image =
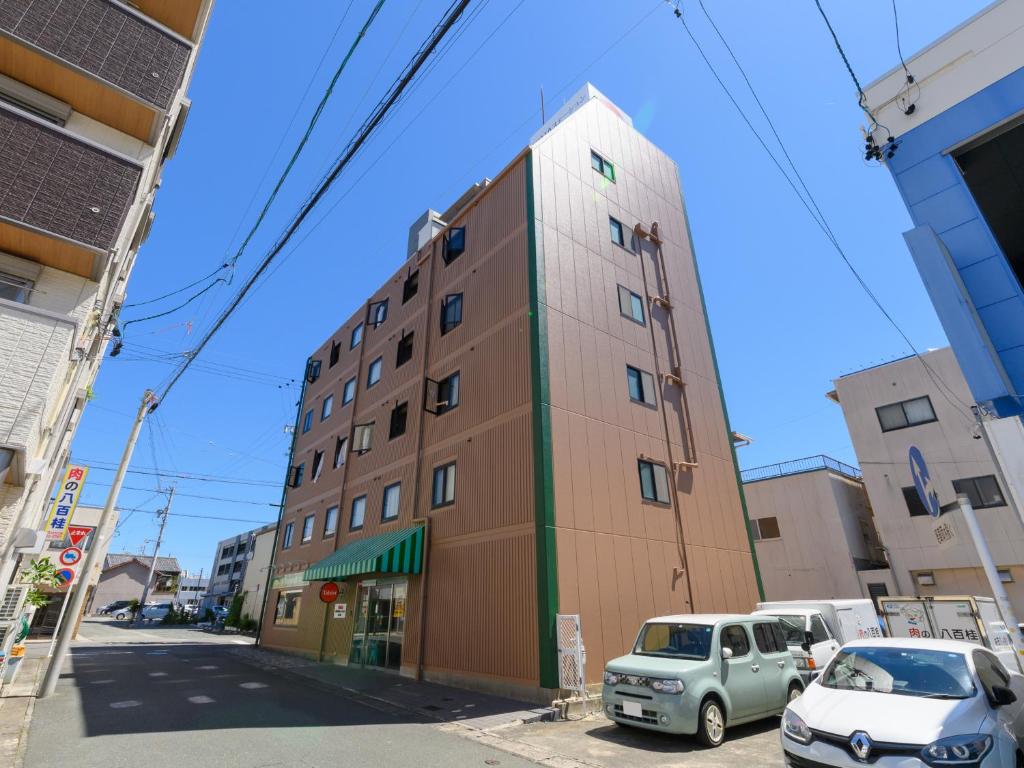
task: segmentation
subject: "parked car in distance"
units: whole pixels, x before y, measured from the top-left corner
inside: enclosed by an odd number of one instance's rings
[[[215,620],[218,621],[222,620],[226,618],[228,614],[228,608],[224,606],[212,606],[210,610],[213,614]]]
[[[695,735],[706,746],[719,746],[724,739],[726,727],[781,714],[787,703],[800,695],[804,687],[776,617],[740,615],[677,615],[649,619],[642,627],[631,652],[608,663],[605,669],[602,702],[606,716],[618,724],[680,734]]]
[[[96,615],[107,615],[116,613],[120,609],[127,608],[131,602],[130,600],[118,600],[107,604],[101,607],[96,611]]]
[[[822,670],[842,644],[855,640],[883,636],[873,602],[869,599],[844,599],[840,600],[803,600],[764,602],[758,603],[753,615],[772,615],[780,619],[787,644],[796,661],[796,665],[806,684],[814,670]]]
[[[120,621],[129,620],[134,616],[134,614],[129,604],[113,610],[110,613],[115,619]]]
[[[987,649],[967,642],[929,639],[885,638],[854,641],[843,646],[822,673],[809,685],[802,696],[789,703],[783,715],[780,737],[788,766],[830,766],[853,768],[870,763],[878,767],[917,765],[970,768],[1021,768],[1024,756],[1018,743],[1024,734],[1024,675],[1007,671],[997,656]]]
[[[172,607],[172,603],[151,603],[146,605],[142,610],[141,615],[144,620],[151,621],[158,621],[163,619],[170,611]]]

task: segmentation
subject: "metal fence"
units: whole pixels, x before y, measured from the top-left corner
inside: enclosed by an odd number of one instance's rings
[[[858,480],[862,479],[862,474],[859,468],[839,461],[825,455],[818,455],[790,461],[753,468],[741,471],[742,482],[746,483],[824,469],[830,470],[842,475]]]

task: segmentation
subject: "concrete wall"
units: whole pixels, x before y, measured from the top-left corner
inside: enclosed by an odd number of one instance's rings
[[[862,524],[871,527],[870,510],[862,483],[824,469],[746,483],[744,487],[750,520],[776,517],[781,537],[754,542],[767,600],[854,598],[863,596],[853,557],[868,558],[870,554],[864,540]]]
[[[935,540],[930,516],[910,517],[901,488],[913,485],[907,457],[911,444],[922,450],[942,505],[956,500],[952,480],[995,474],[995,468],[983,440],[974,438],[973,418],[963,404],[971,402],[970,392],[950,348],[925,353],[924,357],[939,379],[953,390],[943,395],[918,358],[909,358],[836,379],[836,389],[864,478],[879,533],[889,551],[896,577],[905,591],[919,589],[911,574],[920,571],[935,571],[938,594],[963,594],[964,578],[942,575],[948,570],[979,568],[980,564],[959,512],[946,513],[960,533],[954,545],[942,550]],[[1007,505],[977,510],[977,518],[998,566],[1018,568],[1024,564],[1024,525]],[[923,395],[929,396],[938,421],[883,433],[874,408]],[[1015,610],[1024,610],[1024,602],[1016,602]]]
[[[258,621],[262,618],[263,605],[268,574],[271,564],[276,528],[253,537],[253,557],[248,561],[241,587],[243,598],[242,614]]]
[[[119,567],[111,569],[102,573],[95,588],[91,602],[91,608],[94,612],[108,603],[119,600],[141,599],[144,585],[148,575],[149,569],[136,562],[131,562]],[[175,598],[175,593],[162,593],[151,591],[146,602],[173,602]]]

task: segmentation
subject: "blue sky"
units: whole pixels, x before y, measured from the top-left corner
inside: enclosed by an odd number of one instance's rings
[[[143,430],[131,467],[234,478],[245,482],[180,481],[161,553],[176,556],[189,571],[210,570],[216,540],[275,519],[299,384],[305,359],[404,258],[408,227],[428,206],[442,210],[473,182],[500,170],[540,124],[539,90],[544,87],[549,114],[588,79],[634,118],[635,125],[678,162],[732,425],[756,440],[739,453],[743,468],[821,453],[856,462],[839,407],[824,399],[834,377],[910,352],[856,283],[728,102],[666,3],[649,0],[592,0],[588,4],[476,0],[480,13],[333,189],[266,278],[211,343]],[[132,277],[127,302],[146,301],[211,273],[236,248],[293,148],[316,102],[376,0],[304,0],[283,13],[279,2],[218,0],[190,90],[193,106],[178,153],[165,169],[153,229]],[[861,114],[853,85],[811,0],[780,4],[746,0],[706,0],[705,4],[740,59],[841,243],[878,296],[920,350],[947,343],[900,236],[911,223],[887,170],[862,162]],[[239,263],[232,287],[219,284],[188,307],[164,318],[128,326],[123,354],[105,361],[73,447],[74,460],[93,465],[83,502],[102,505],[118,459],[143,390],[167,379],[173,356],[189,349],[248,274],[447,6],[448,0],[388,0],[339,82],[321,122],[270,214]],[[826,0],[825,5],[858,77],[866,84],[898,63],[891,3]],[[909,56],[986,5],[978,0],[897,0],[903,53]],[[130,473],[119,504],[125,511],[112,549],[138,552],[156,537],[157,477]],[[751,115],[757,111],[697,3],[685,2],[687,22],[718,70]],[[124,310],[123,321],[172,308],[184,294],[162,302]]]

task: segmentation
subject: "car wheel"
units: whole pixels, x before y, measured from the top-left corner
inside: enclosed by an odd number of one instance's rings
[[[708,699],[703,704],[700,711],[697,736],[699,741],[707,747],[717,747],[723,742],[725,731],[725,717],[721,704],[713,699]]]
[[[796,683],[792,683],[789,688],[787,696],[787,703],[790,703],[799,698],[803,691],[801,687]]]

